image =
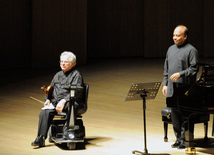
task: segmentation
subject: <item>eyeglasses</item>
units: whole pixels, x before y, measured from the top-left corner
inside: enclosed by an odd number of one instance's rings
[[[71,62],[69,61],[59,61],[59,63],[63,63],[67,64]]]

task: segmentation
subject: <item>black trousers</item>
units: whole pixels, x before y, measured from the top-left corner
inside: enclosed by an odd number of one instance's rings
[[[196,121],[201,119],[199,118],[204,115],[203,114],[197,113],[193,113],[186,111],[180,111],[173,109],[172,110],[171,115],[173,127],[175,135],[178,141],[182,143],[185,142],[185,133],[187,137],[188,135],[188,141],[193,141],[194,137],[194,125]],[[187,130],[189,131],[187,135]]]
[[[173,127],[176,138],[177,141],[181,142],[181,140],[185,140],[185,121],[183,119],[182,115],[179,111],[172,109],[171,115]]]
[[[172,109],[171,116],[173,127],[174,131],[177,141],[181,142],[182,144],[185,140],[185,130],[187,126],[187,120],[183,117],[181,112],[174,109]]]
[[[57,113],[55,109],[44,109],[46,110],[42,110],[39,115],[38,131],[38,135],[37,136],[41,135],[45,136],[45,140],[47,138],[47,134],[51,123],[54,117]],[[66,112],[68,117],[68,114],[70,117],[69,103],[66,103],[65,108],[64,106],[63,112]],[[74,104],[75,105],[74,107],[74,111],[75,119],[77,114],[77,113],[79,109],[79,105],[76,101]]]
[[[46,110],[42,110],[39,115],[38,131],[38,136],[41,135],[45,136],[45,140],[47,137],[47,133],[49,129],[51,123],[54,117],[54,115],[58,114],[57,113],[55,109],[44,109]]]

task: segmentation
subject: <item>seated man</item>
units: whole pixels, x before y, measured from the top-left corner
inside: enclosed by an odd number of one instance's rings
[[[62,111],[67,111],[69,107],[70,95],[70,90],[66,88],[71,85],[76,86],[84,87],[84,84],[83,79],[79,71],[77,71],[74,67],[76,64],[76,56],[71,52],[66,51],[61,54],[60,59],[60,66],[62,70],[55,74],[50,85],[54,87],[51,97],[47,98],[44,104],[44,107],[40,113],[39,118],[38,128],[38,132],[36,140],[30,145],[34,146],[38,146],[40,147],[45,145],[45,140],[47,137],[47,133],[51,123],[55,114],[60,113],[62,113]],[[74,104],[75,110],[73,111],[77,112],[80,108],[84,102],[83,92],[78,92],[76,93],[75,94],[75,100]]]

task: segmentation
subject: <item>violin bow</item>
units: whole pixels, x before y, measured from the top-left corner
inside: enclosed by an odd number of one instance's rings
[[[43,104],[44,104],[44,101],[42,101],[38,99],[31,96],[30,95],[30,99],[36,100],[37,101]]]

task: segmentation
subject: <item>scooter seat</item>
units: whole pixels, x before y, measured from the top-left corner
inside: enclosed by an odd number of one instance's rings
[[[66,116],[66,113],[64,112],[60,113],[57,113],[58,116]]]
[[[66,113],[64,112],[60,113],[62,114],[58,113],[57,112],[57,116],[62,116],[66,117]],[[82,118],[82,116],[80,115],[78,115],[75,117]]]

